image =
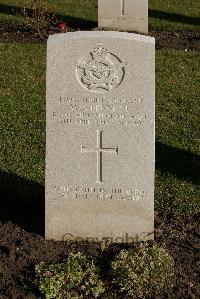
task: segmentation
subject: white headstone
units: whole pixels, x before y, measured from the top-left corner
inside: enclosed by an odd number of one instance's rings
[[[46,115],[47,119],[46,136],[47,140],[46,149],[46,238],[58,240],[71,239],[75,240],[86,239],[101,241],[106,237],[112,242],[128,242],[153,239],[154,221],[154,96],[155,83],[154,38],[134,34],[114,32],[100,32],[82,32],[59,34],[50,36],[48,40],[47,57],[47,94]]]
[[[131,31],[141,33],[148,34],[148,0],[98,0],[98,24],[99,28],[105,28],[117,30],[122,31]]]

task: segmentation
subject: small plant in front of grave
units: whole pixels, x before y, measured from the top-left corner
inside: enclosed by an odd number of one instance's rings
[[[87,296],[90,298],[96,298],[104,292],[104,286],[98,275],[98,270],[85,256],[80,253],[74,254],[75,253],[70,253],[66,262],[54,264],[47,265],[43,262],[36,266],[36,274],[38,278],[40,292],[44,295],[46,299],[55,299],[84,298]]]
[[[62,33],[67,32],[69,27],[68,27],[66,23],[62,21],[62,22],[58,24],[58,28],[60,28],[62,32]]]
[[[47,27],[50,22],[52,21],[53,17],[52,18],[53,12],[53,8],[51,4],[50,4],[48,0],[18,0],[18,4],[20,13],[24,18],[24,22],[26,27],[37,31],[40,36],[43,37],[42,33],[42,29]]]
[[[128,250],[123,250],[117,255],[115,259],[111,264],[111,272],[112,282],[115,287],[123,294],[127,294],[133,298],[147,298],[147,296],[152,296],[158,294],[162,291],[168,288],[172,285],[172,280],[174,273],[174,260],[164,249],[160,248],[156,245],[150,247],[145,243],[139,244],[139,248]]]

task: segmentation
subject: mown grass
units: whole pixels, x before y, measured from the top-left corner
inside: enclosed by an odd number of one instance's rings
[[[181,0],[167,0],[163,1],[159,0],[149,0],[149,24],[150,28],[156,29],[167,30],[200,30],[200,0],[189,0],[185,1]]]
[[[177,30],[181,29],[188,30],[200,30],[200,1],[196,0],[189,0],[185,1],[179,0],[168,0],[164,1],[156,0],[149,0],[149,28],[154,29]],[[60,16],[60,18],[67,22],[70,27],[75,26],[81,28],[84,21],[92,22],[89,26],[97,26],[98,0],[55,0],[49,0],[55,14]],[[19,5],[19,0],[0,0],[0,23],[3,23],[15,25],[23,25],[23,18],[16,14],[16,9]]]
[[[156,209],[166,214],[178,217],[183,214],[199,211],[200,205],[199,201],[200,195],[199,182],[200,184],[199,167],[200,167],[198,138],[200,109],[199,108],[200,60],[200,56],[198,52],[166,51],[157,51],[156,60],[156,143],[157,141],[156,169]]]
[[[155,198],[156,210],[175,218],[188,213],[199,211],[199,204],[197,159],[198,147],[197,139],[198,125],[200,62],[199,53],[191,52],[186,53],[179,51],[157,51],[156,56],[156,160],[156,179]],[[1,95],[0,102],[0,169],[9,173],[40,183],[44,184],[45,142],[45,68],[46,46],[38,44],[0,44],[0,53],[1,57],[0,64]]]
[[[44,160],[45,138],[45,46],[34,44],[0,44],[1,59],[0,60],[0,78],[1,84],[0,89],[1,93],[0,108],[0,166],[1,170],[8,170],[8,172],[16,174],[21,177],[27,178],[34,181],[40,182],[44,182]]]
[[[58,20],[64,20],[71,27],[70,20],[78,18],[77,23],[79,23],[80,28],[84,20],[89,21],[96,22],[95,26],[97,23],[98,6],[97,0],[59,0],[53,1],[55,0],[49,0],[48,2],[50,5],[54,14],[59,17]],[[23,25],[24,18],[19,14],[19,10],[16,9],[20,7],[19,3],[22,0],[0,0],[0,23],[2,23],[20,26]],[[30,1],[23,0],[27,8],[32,9],[31,5],[27,5]]]

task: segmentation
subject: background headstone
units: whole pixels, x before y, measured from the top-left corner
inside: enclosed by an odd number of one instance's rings
[[[81,32],[52,35],[48,38],[47,58],[47,96],[46,115],[47,119],[46,136],[47,140],[46,155],[46,238],[58,240],[71,239],[75,240],[83,238],[101,242],[105,237],[114,242],[130,242],[140,240],[152,239],[154,227],[154,127],[154,95],[155,83],[154,38],[135,34],[98,31],[100,32]]]
[[[148,34],[148,0],[98,0],[98,28],[105,28],[117,30],[122,31],[131,31],[141,33]]]

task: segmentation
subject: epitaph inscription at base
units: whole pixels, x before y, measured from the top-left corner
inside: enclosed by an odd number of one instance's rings
[[[45,184],[46,202],[46,238],[58,240],[80,240],[103,241],[105,238],[111,242],[131,242],[152,239],[154,227],[154,142],[154,93],[155,83],[154,38],[133,34],[113,32],[77,32],[50,36],[48,40],[47,55],[47,93],[46,116],[46,180]]]

